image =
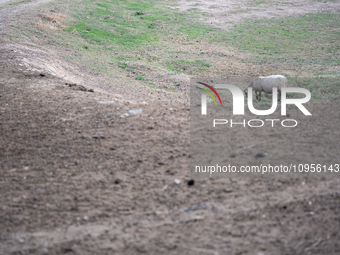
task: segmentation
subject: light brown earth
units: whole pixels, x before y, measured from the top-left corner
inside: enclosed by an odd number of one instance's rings
[[[230,0],[215,0],[195,1],[179,0],[179,8],[181,11],[185,11],[194,9],[198,11],[206,13],[207,18],[201,19],[203,21],[224,29],[230,29],[232,25],[231,23],[248,19],[275,18],[289,16],[295,16],[309,13],[334,12],[340,9],[340,1],[321,1],[299,0],[289,0],[285,1],[275,0],[258,0],[252,1],[242,0],[238,1]]]
[[[31,1],[8,6],[8,1],[0,1],[0,20],[0,202],[0,254],[233,254],[340,254],[340,208],[339,179],[261,179],[233,178],[197,180],[193,186],[188,186],[189,174],[189,107],[183,94],[182,103],[170,103],[154,95],[139,95],[123,89],[119,79],[115,84],[117,91],[110,91],[104,81],[85,72],[83,67],[74,65],[59,57],[55,49],[48,51],[25,44],[11,43],[6,36],[6,24],[8,19],[19,19],[22,12],[33,8],[44,1]],[[247,130],[233,134],[226,144],[228,155],[235,154],[232,158],[234,164],[257,164],[282,151],[286,161],[289,149],[294,155],[294,162],[304,162],[315,154],[339,163],[339,97],[330,102],[312,104],[310,109],[314,116],[319,116],[316,124],[307,122],[300,127],[301,135],[286,136],[273,130],[274,136],[279,135],[282,142],[271,147],[266,146],[267,130],[260,130],[253,134]],[[211,18],[220,22],[221,11],[231,5],[242,9],[242,2],[214,2],[216,8],[206,8],[211,2],[179,1],[182,10],[188,7],[188,3],[211,13]],[[295,1],[296,8],[289,2],[289,13],[282,11],[282,15],[303,12],[314,12],[321,8],[338,8],[338,2],[310,2],[301,8],[302,1]],[[122,118],[118,117],[130,110],[142,108],[142,113]],[[249,140],[256,136],[264,140],[262,145]],[[269,156],[256,160],[255,155],[260,152]],[[303,121],[304,117],[293,111],[295,119]],[[231,14],[240,19],[248,13]],[[312,138],[302,146],[303,136]],[[320,118],[326,114],[323,124]],[[178,185],[174,179],[181,180]]]

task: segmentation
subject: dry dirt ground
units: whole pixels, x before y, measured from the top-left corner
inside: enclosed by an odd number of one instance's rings
[[[87,82],[79,85],[76,76],[68,78],[75,83],[70,83],[50,73],[40,65],[35,66],[33,60],[38,51],[25,45],[4,43],[0,43],[0,240],[0,254],[242,254],[340,254],[340,208],[339,179],[328,180],[302,179],[197,179],[194,185],[188,187],[189,173],[189,105],[184,103],[171,104],[167,102],[140,101],[118,94],[107,93],[98,80],[81,71],[81,67],[73,66],[65,61],[59,65],[77,70]],[[332,111],[329,117],[331,125],[307,125],[319,139],[304,145],[308,150],[299,152],[299,146],[294,153],[294,160],[304,161],[304,156],[316,146],[319,153],[324,148],[339,162],[339,98],[320,107],[313,105],[311,110],[317,117]],[[2,42],[6,35],[4,21],[10,17],[17,18],[21,11],[35,5],[40,1],[32,1],[1,9],[0,14]],[[257,152],[249,150],[232,159],[243,161],[246,155],[249,165]],[[286,137],[282,146],[294,149],[294,137]],[[124,113],[137,108],[142,108],[142,113],[120,118]],[[242,148],[250,144],[247,140],[231,140],[230,147],[238,141]],[[178,185],[174,179],[181,180]]]
[[[230,0],[215,0],[195,1],[179,0],[179,10],[184,11],[194,9],[208,14],[206,18],[201,20],[203,21],[217,26],[224,29],[228,29],[232,26],[231,22],[240,21],[247,19],[273,18],[289,16],[293,16],[310,13],[319,13],[325,11],[332,12],[340,9],[340,1],[321,1],[299,0],[289,0],[285,1],[275,0],[258,0],[252,1],[242,0],[238,1]]]

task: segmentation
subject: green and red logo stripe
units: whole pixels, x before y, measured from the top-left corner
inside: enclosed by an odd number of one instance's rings
[[[214,93],[218,98],[221,105],[222,107],[222,102],[220,97],[216,90],[211,86],[207,84],[200,82],[196,82],[205,86],[214,92]],[[205,89],[201,88],[197,86],[196,87],[204,91],[208,94],[210,95],[210,96],[213,100],[215,104],[216,105],[217,105],[216,101],[212,94],[212,93]]]

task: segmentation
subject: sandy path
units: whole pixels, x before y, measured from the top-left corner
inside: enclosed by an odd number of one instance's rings
[[[6,7],[1,9],[0,10],[0,29],[4,29],[7,24],[7,21],[12,20],[18,19],[20,14],[21,13],[30,9],[35,8],[40,5],[51,1],[53,0],[38,0],[27,2],[19,3],[16,1],[7,0],[4,0],[0,1],[0,7]],[[12,3],[16,3],[18,4],[10,5],[8,4],[12,2]]]

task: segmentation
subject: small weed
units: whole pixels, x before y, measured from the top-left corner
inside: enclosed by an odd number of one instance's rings
[[[118,62],[118,67],[124,69],[129,72],[131,72],[137,69],[137,67],[128,65],[127,63]],[[141,79],[135,78],[138,80],[143,80]]]
[[[156,89],[160,89],[160,87],[155,84],[156,83],[150,82],[145,83],[150,87]]]
[[[134,15],[137,16],[144,15],[144,12],[141,11],[137,11],[137,13],[136,11]]]
[[[148,25],[148,28],[153,29],[157,27],[158,26],[154,23],[152,23]]]
[[[172,65],[168,65],[167,68],[169,71],[169,72],[174,74],[177,73],[181,73],[181,70]]]
[[[109,6],[105,4],[99,3],[96,4],[99,6],[105,8],[109,8]]]
[[[147,79],[143,76],[139,74],[138,73],[135,77],[136,80],[145,80]]]
[[[125,63],[118,62],[118,67],[124,69],[125,69],[129,66]]]

